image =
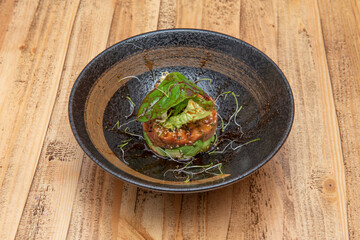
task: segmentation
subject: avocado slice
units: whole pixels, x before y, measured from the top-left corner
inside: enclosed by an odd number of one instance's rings
[[[186,107],[183,112],[175,116],[173,116],[166,120],[164,124],[164,127],[170,129],[180,128],[181,126],[191,122],[195,122],[196,121],[204,118],[210,115],[212,111],[208,111],[203,108],[197,103],[194,101],[190,99]]]
[[[181,159],[187,159],[192,157],[201,152],[203,152],[207,151],[213,142],[215,137],[216,136],[213,136],[209,139],[203,142],[204,141],[199,140],[190,146],[182,146],[178,148],[168,149],[164,149],[157,146],[154,146],[152,142],[150,140],[145,132],[143,132],[145,140],[148,145],[153,151],[162,156],[167,157],[171,156],[172,158]]]

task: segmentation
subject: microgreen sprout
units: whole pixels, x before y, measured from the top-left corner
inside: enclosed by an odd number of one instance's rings
[[[118,145],[118,148],[122,148],[121,149],[126,146],[129,142],[126,142],[120,145]]]
[[[233,92],[231,92],[231,93],[235,100],[236,105],[236,109],[234,113],[230,116],[228,123],[224,126],[223,131],[225,130],[230,123],[231,121],[234,117],[235,115],[236,117],[238,113],[242,108],[242,106],[239,107],[238,101],[237,99],[238,95],[237,95]],[[236,121],[236,119],[234,119],[234,122],[236,125],[241,127],[240,124],[239,125]],[[225,97],[226,99],[226,96]]]
[[[114,125],[118,127],[117,128],[119,131],[123,125],[124,126],[136,121],[137,121],[136,117],[135,119],[133,119],[120,125],[118,123],[119,121]]]
[[[125,133],[132,136],[137,137],[141,139],[143,139],[143,136],[133,133],[132,133],[128,131],[128,127],[126,127],[124,131]]]
[[[218,143],[218,135],[215,131],[215,135],[214,133],[215,136],[214,145],[215,147]]]
[[[219,94],[215,100],[216,103],[220,96],[221,97],[223,95],[225,95],[224,99],[226,99],[227,95],[231,93],[231,91],[227,91],[229,92],[224,92],[220,94]]]
[[[129,96],[127,96],[126,99],[128,99],[131,105],[135,106],[135,104]]]
[[[133,139],[126,139],[128,140],[124,140],[121,142],[123,143],[117,146],[120,150],[122,153],[122,158],[123,162],[127,164],[127,165],[130,164],[126,161],[125,160],[124,155],[125,153],[123,149],[127,144],[128,146],[128,143]]]
[[[233,149],[234,151],[240,148],[249,144],[260,140],[260,138],[256,138],[258,139],[254,139],[247,142],[243,144],[241,144],[235,147],[232,147],[232,151]]]
[[[211,166],[207,167],[209,168],[204,169],[204,172],[212,174],[216,176],[219,175],[218,173],[210,172],[210,170],[218,168],[219,169],[221,168],[222,164],[223,163],[218,163],[218,164]],[[220,171],[221,173],[222,175],[222,171]]]
[[[114,128],[119,129],[120,125],[119,121],[117,121],[114,125],[111,130],[112,130],[116,129]]]
[[[189,161],[189,159],[177,160],[175,159],[168,153],[163,149],[159,147],[160,150],[164,153],[165,153],[166,156],[169,157],[170,160],[183,164],[188,162],[186,161]],[[191,160],[190,161],[191,163]],[[164,174],[165,176],[165,173]]]
[[[233,142],[234,144],[235,140],[230,141],[223,149],[224,150],[218,151],[214,150],[208,153],[211,154],[221,154],[225,152],[229,147],[234,151],[238,150],[240,148],[249,144],[260,140],[259,138],[255,139],[254,139],[243,144],[241,144],[237,146],[233,146]]]
[[[190,182],[190,176],[188,175],[187,174],[186,178],[187,179],[183,182],[186,183]]]
[[[222,163],[218,163],[214,165],[214,163],[212,163],[205,165],[191,165],[192,161],[190,161],[184,166],[180,168],[167,170],[164,174],[164,176],[169,172],[173,172],[175,177],[178,178],[185,178],[184,182],[187,183],[191,181],[191,179],[197,175],[205,173],[210,174],[215,176],[222,175],[223,173],[221,167],[222,169]],[[217,169],[219,173],[215,172],[214,173],[214,169]]]
[[[243,133],[241,127],[241,125],[237,122],[237,118],[236,120],[238,114],[242,108],[242,106],[239,106],[238,97],[240,96],[231,91],[226,91],[228,92],[224,92],[220,94],[219,94],[215,100],[215,103],[219,98],[220,97],[224,95],[224,101],[228,95],[231,94],[234,98],[236,104],[236,108],[234,112],[230,117],[228,122],[225,125],[223,119],[218,113],[219,118],[220,118],[222,123],[222,127],[221,130],[224,131],[228,127],[231,122],[232,119],[234,119],[234,124],[241,128],[240,129],[241,133]]]
[[[234,141],[233,139],[232,141],[231,141],[224,147],[222,151],[218,151],[214,150],[208,153],[210,154],[208,155],[213,154],[220,153],[224,153],[229,146],[231,146]]]
[[[127,76],[122,78],[118,81],[120,82],[126,79],[132,78],[130,79],[134,78],[137,79],[141,84],[141,80],[136,76]]]
[[[224,122],[223,118],[217,111],[217,116],[220,118],[221,122],[221,130],[223,133],[225,125]]]
[[[223,164],[221,162],[218,167],[218,169],[221,175],[225,174],[222,172],[222,168]]]
[[[135,109],[135,104],[129,96],[128,96],[125,98],[129,101],[130,105],[130,114],[124,117],[126,118],[130,117],[133,113]]]
[[[203,79],[198,79],[193,82],[196,84],[201,81],[209,81],[209,85],[212,89],[212,84],[211,86],[212,82],[212,79],[206,78],[201,78]]]

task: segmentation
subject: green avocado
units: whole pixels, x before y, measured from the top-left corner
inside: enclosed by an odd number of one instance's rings
[[[193,145],[189,146],[182,146],[178,148],[170,149],[164,149],[153,145],[152,143],[145,132],[143,133],[146,142],[151,149],[158,154],[162,156],[167,157],[171,156],[172,158],[181,159],[187,159],[192,157],[201,152],[203,152],[207,151],[213,142],[215,137],[213,136],[209,139],[204,142],[200,140],[196,141]]]
[[[166,120],[164,124],[164,127],[170,129],[180,128],[181,126],[191,122],[195,122],[196,121],[204,118],[210,115],[212,111],[208,111],[203,108],[197,103],[194,101],[190,99],[186,107],[183,112],[175,116],[173,116]]]

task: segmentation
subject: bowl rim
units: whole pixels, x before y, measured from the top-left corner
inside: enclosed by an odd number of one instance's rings
[[[139,34],[125,39],[112,45],[101,52],[97,55],[85,66],[76,79],[74,83],[70,94],[68,108],[68,115],[70,124],[74,137],[85,153],[98,165],[107,172],[121,180],[142,188],[160,192],[173,193],[192,193],[208,191],[228,186],[241,180],[251,175],[272,159],[284,144],[289,135],[293,125],[295,110],[294,97],[289,83],[285,75],[274,61],[264,53],[252,45],[242,40],[223,33],[209,30],[190,28],[175,28],[171,29],[157,30]],[[75,93],[81,81],[83,76],[89,67],[93,65],[98,59],[116,47],[134,39],[155,35],[161,33],[175,33],[177,32],[188,32],[205,34],[209,34],[220,37],[229,39],[250,48],[255,52],[260,55],[273,66],[276,71],[280,74],[288,94],[290,106],[289,107],[289,117],[287,121],[287,127],[282,137],[273,150],[259,164],[243,173],[231,179],[219,182],[209,185],[201,185],[187,186],[187,188],[177,188],[166,186],[167,185],[157,186],[145,180],[135,178],[129,178],[114,171],[111,167],[116,168],[110,162],[104,163],[96,158],[83,142],[76,128],[73,113],[73,105]]]

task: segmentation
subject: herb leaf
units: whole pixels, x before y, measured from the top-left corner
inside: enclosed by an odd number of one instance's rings
[[[165,79],[161,82],[159,86],[151,91],[144,99],[142,103],[139,108],[137,115],[137,120],[141,122],[145,122],[149,121],[153,119],[160,118],[162,114],[166,112],[171,108],[176,106],[179,104],[181,105],[174,110],[178,113],[187,106],[185,104],[186,100],[191,99],[198,98],[197,95],[206,95],[205,92],[179,72],[173,72],[168,74]],[[200,100],[197,99],[199,105],[205,108],[209,109],[210,107],[214,107],[214,103],[212,101]]]
[[[187,99],[177,105],[172,109],[174,109],[173,116],[174,116],[178,115],[181,111],[185,109],[188,104],[189,99]]]
[[[209,111],[213,109],[214,105],[215,104],[211,101],[206,100],[202,98],[195,96],[197,97],[192,98],[192,100],[198,104],[206,110]]]

